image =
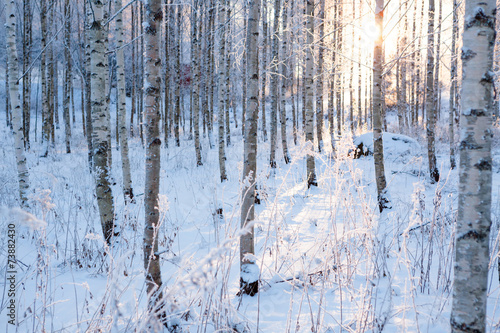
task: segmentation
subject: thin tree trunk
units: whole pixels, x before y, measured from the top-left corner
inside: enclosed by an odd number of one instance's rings
[[[380,212],[389,207],[389,202],[386,193],[386,183],[384,163],[383,141],[382,128],[382,122],[383,104],[381,100],[385,98],[382,87],[383,82],[382,77],[383,59],[382,55],[383,51],[383,24],[384,0],[376,0],[375,15],[375,22],[378,29],[379,33],[375,41],[374,51],[373,80],[373,128],[374,150],[374,156],[375,176],[377,187],[377,199]]]
[[[317,44],[318,46],[318,55],[316,90],[316,118],[318,146],[318,152],[321,152],[323,148],[323,119],[324,109],[323,104],[324,96],[323,98],[324,86],[324,50],[325,44],[324,39],[325,11],[325,0],[320,0],[318,17],[319,23],[319,39]]]
[[[492,187],[492,164],[491,151],[494,78],[492,70],[495,35],[496,2],[492,0],[481,1],[473,0],[466,0],[462,55],[462,89],[460,126],[461,130],[460,145],[459,192],[455,254],[453,296],[450,321],[452,332],[485,332],[488,288],[489,249],[491,221]]]
[[[279,104],[278,87],[279,83],[278,70],[278,59],[279,53],[278,49],[279,37],[279,18],[281,7],[281,0],[275,0],[274,5],[274,19],[272,39],[271,54],[272,58],[271,62],[270,89],[271,94],[270,131],[270,156],[269,161],[271,168],[276,168],[277,131],[277,115]]]
[[[86,101],[85,106],[86,122],[87,136],[88,156],[89,168],[92,173],[92,171],[94,166],[93,161],[93,143],[92,136],[93,132],[92,123],[92,112],[91,83],[91,47],[90,43],[91,39],[90,32],[90,26],[92,22],[91,17],[91,5],[90,1],[86,1],[84,6],[85,10],[84,29],[85,51],[85,65],[85,97]]]
[[[41,79],[42,101],[42,142],[44,145],[44,152],[43,156],[47,156],[49,152],[50,144],[50,116],[49,112],[50,106],[49,102],[48,89],[49,86],[47,76],[47,52],[42,52],[41,57]],[[47,0],[41,0],[40,16],[41,28],[41,48],[45,49],[47,45],[48,32],[47,31]]]
[[[198,0],[194,0],[192,17],[194,24],[193,23],[192,42],[192,52],[191,50],[192,57],[191,62],[192,60],[193,79],[192,84],[193,100],[192,98],[193,103],[192,108],[193,108],[194,124],[195,154],[196,153],[197,166],[202,166],[201,147],[200,142],[199,119],[199,115],[200,111],[199,106],[199,93],[200,87],[199,83],[200,79],[200,75],[199,74],[200,70],[199,66],[201,58],[200,51],[200,47],[198,37],[198,33],[197,16],[199,8]]]
[[[104,237],[108,245],[112,245],[112,238],[118,236],[119,232],[115,225],[113,197],[110,181],[110,166],[108,163],[108,148],[109,118],[105,113],[110,111],[106,106],[106,91],[105,86],[107,62],[106,55],[105,30],[102,24],[104,20],[104,3],[99,0],[92,0],[90,5],[92,11],[89,34],[90,41],[91,73],[92,126],[93,131],[92,135],[94,152],[93,159],[96,193],[97,200]]]
[[[246,38],[247,30],[247,6],[246,1],[243,5],[243,17],[244,23],[243,32],[244,38],[243,36],[242,65],[242,127],[241,125],[242,132],[242,136],[246,135],[245,134],[245,125],[247,93],[247,54],[247,42]]]
[[[219,131],[218,135],[219,139],[219,156],[220,178],[222,183],[227,179],[225,163],[226,158],[225,155],[224,130],[224,120],[225,112],[224,114],[225,94],[224,96],[225,88],[225,42],[226,36],[225,32],[226,16],[226,9],[224,4],[219,3],[219,45],[219,62],[218,107],[218,123]]]
[[[144,97],[144,107],[146,135],[146,155],[145,168],[146,172],[145,189],[145,218],[144,241],[144,267],[146,271],[146,278],[147,292],[149,296],[149,309],[151,313],[155,313],[160,320],[164,320],[165,312],[158,309],[162,296],[161,288],[162,284],[160,265],[160,258],[158,254],[159,210],[158,200],[160,183],[160,167],[161,143],[159,126],[161,79],[160,75],[161,63],[157,30],[161,26],[162,12],[159,0],[145,0],[145,20],[143,24],[145,32],[145,51],[143,61],[145,86]]]
[[[28,70],[31,60],[32,32],[32,18],[31,1],[24,1],[23,12],[24,12],[23,29],[23,69],[24,76],[23,77],[23,98],[22,102],[23,118],[24,144],[25,149],[29,151],[30,145],[30,125],[31,103],[31,72]]]
[[[124,52],[123,45],[124,41],[123,20],[122,12],[119,12],[115,19],[116,54],[116,79],[117,85],[116,89],[117,97],[116,101],[118,109],[117,117],[118,123],[118,133],[122,165],[123,185],[123,190],[124,198],[126,203],[134,200],[130,167],[128,141],[128,133],[126,125],[126,93],[125,70]],[[122,0],[115,0],[115,11],[118,12],[122,7]]]
[[[267,51],[269,43],[268,40],[268,33],[267,10],[267,0],[262,0],[262,21],[263,39],[262,48],[262,73],[261,100],[262,129],[263,135],[263,141],[266,142],[267,140],[267,134],[266,111],[266,97],[267,75]]]
[[[180,135],[181,109],[181,71],[180,67],[181,49],[181,35],[182,35],[180,26],[181,22],[181,16],[182,6],[177,6],[177,19],[176,23],[177,27],[176,31],[175,52],[175,59],[176,63],[175,67],[176,75],[175,98],[174,132],[175,138],[175,143],[178,148],[180,145]]]
[[[64,40],[65,46],[64,50],[65,66],[65,76],[63,86],[63,115],[65,126],[65,133],[66,153],[71,153],[71,134],[70,111],[70,97],[71,95],[70,90],[72,90],[72,84],[71,80],[72,76],[72,71],[70,49],[70,38],[71,26],[70,22],[71,12],[71,8],[69,0],[65,0],[64,7],[64,21],[65,31]]]
[[[435,8],[434,4],[434,0],[429,0],[429,9],[428,13],[429,17],[428,28],[427,57],[427,64],[426,71],[427,69],[426,86],[426,99],[425,106],[427,126],[426,125],[427,131],[428,156],[429,170],[431,182],[435,182],[439,181],[439,171],[437,168],[437,163],[435,153],[435,134],[436,106],[434,96],[434,39],[434,12]]]
[[[287,102],[286,95],[288,87],[289,77],[287,65],[288,50],[287,45],[288,40],[287,21],[287,16],[288,0],[283,0],[282,19],[282,44],[281,67],[281,78],[282,82],[281,93],[280,124],[281,128],[281,137],[283,153],[283,156],[286,164],[290,163],[291,159],[288,150],[287,139],[287,135],[286,124],[287,126],[286,106]]]
[[[16,37],[17,14],[15,0],[8,0],[6,6],[7,19],[6,20],[6,40],[9,74],[9,91],[12,114],[13,132],[15,140],[15,150],[19,187],[20,200],[22,206],[27,205],[29,186],[29,177],[24,150],[23,127],[23,114],[21,108],[21,104],[19,92],[19,81],[18,58],[17,54]]]
[[[314,72],[313,56],[314,40],[314,0],[306,0],[306,20],[307,18],[306,29],[307,36],[306,45],[306,83],[305,87],[306,93],[306,120],[305,124],[306,128],[306,140],[309,144],[310,149],[314,152],[314,111],[313,106],[314,94],[313,90],[314,84],[313,78]],[[313,153],[309,153],[307,156],[307,179],[308,189],[312,186],[318,186],[315,168],[315,159]]]
[[[248,54],[247,58],[248,70],[248,113],[246,118],[244,152],[244,168],[242,178],[242,193],[241,216],[241,226],[246,232],[240,236],[240,288],[242,293],[253,296],[258,292],[258,275],[259,269],[255,261],[246,255],[255,255],[254,242],[254,226],[248,224],[253,222],[255,215],[254,207],[255,199],[255,188],[257,167],[256,162],[257,156],[257,134],[259,90],[258,42],[260,9],[260,0],[249,2],[247,42],[248,42]]]
[[[229,146],[231,145],[230,124],[230,113],[229,115],[230,103],[230,57],[232,45],[231,19],[231,9],[230,0],[223,0],[226,8],[226,29],[225,36],[226,36],[224,40],[226,44],[225,58],[226,62],[225,77],[226,82],[224,88],[224,94],[225,96],[224,101],[225,107],[226,145]]]
[[[458,5],[457,0],[453,0],[453,22],[452,33],[451,56],[450,77],[449,110],[449,129],[450,151],[450,166],[452,170],[456,167],[455,146],[455,132],[454,130],[455,124],[454,120],[456,112],[456,101],[455,97],[457,89],[457,51],[456,40],[458,37]]]

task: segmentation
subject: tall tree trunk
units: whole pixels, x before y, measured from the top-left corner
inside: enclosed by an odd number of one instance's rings
[[[126,92],[125,69],[124,52],[123,45],[124,41],[123,20],[122,12],[119,12],[115,19],[116,57],[116,85],[118,114],[117,115],[118,121],[120,150],[122,163],[123,187],[123,193],[125,202],[133,201],[133,192],[129,158],[128,137],[128,133],[126,125]],[[118,12],[122,7],[122,0],[115,0],[115,11]]]
[[[336,69],[336,95],[337,129],[337,134],[339,137],[342,135],[343,115],[342,92],[343,88],[342,81],[343,74],[342,73],[342,61],[337,56]],[[336,45],[337,45],[336,49],[339,54],[342,54],[343,50],[343,30],[342,23],[339,23],[336,30],[337,32]],[[343,5],[341,2],[337,4],[337,21],[342,22],[343,18]]]
[[[242,132],[242,136],[246,135],[245,134],[245,123],[246,111],[247,89],[247,58],[246,60],[247,54],[247,42],[246,38],[247,30],[247,5],[245,0],[243,7],[243,18],[244,22],[243,33],[244,37],[243,38],[242,63],[242,127],[241,125]]]
[[[281,7],[281,0],[275,0],[274,5],[274,19],[271,50],[271,55],[272,59],[271,62],[270,85],[271,99],[270,126],[271,124],[270,133],[270,157],[269,161],[271,168],[276,168],[277,131],[277,114],[279,106],[278,86],[279,84],[278,70],[279,54],[278,48],[279,38],[279,18]]]
[[[225,32],[226,16],[226,9],[224,3],[219,3],[219,67],[218,90],[218,123],[219,131],[218,135],[219,139],[219,156],[220,178],[222,183],[227,179],[225,163],[226,158],[225,155],[224,130],[224,120],[225,88],[225,42],[226,36]]]
[[[282,43],[281,66],[281,80],[282,84],[281,89],[281,100],[280,117],[281,137],[283,153],[284,160],[286,164],[290,163],[291,159],[288,151],[287,138],[287,133],[286,126],[287,124],[286,107],[287,102],[286,95],[289,84],[289,75],[287,66],[288,50],[287,45],[289,36],[287,28],[287,20],[288,0],[283,0],[282,19]]]
[[[389,207],[389,202],[386,193],[386,183],[384,163],[383,141],[382,128],[382,120],[383,106],[382,99],[385,99],[382,87],[383,82],[382,77],[383,59],[382,55],[383,51],[383,28],[384,0],[376,0],[375,15],[375,22],[378,29],[378,35],[375,41],[374,51],[373,80],[373,128],[374,150],[374,156],[375,176],[377,187],[377,198],[380,212]]]
[[[335,104],[334,106],[335,89],[336,75],[335,77],[336,65],[336,50],[337,46],[338,26],[337,16],[338,12],[338,4],[335,2],[333,5],[333,22],[332,45],[334,49],[331,52],[331,65],[330,84],[329,95],[330,99],[329,104],[329,112],[328,116],[329,126],[329,130],[330,138],[331,142],[332,152],[335,152],[335,132],[334,123],[335,115],[334,117]]]
[[[428,13],[429,17],[428,28],[427,57],[427,61],[426,94],[425,109],[426,113],[427,129],[428,159],[431,182],[435,182],[439,181],[439,172],[437,168],[437,164],[435,152],[435,132],[436,110],[436,106],[434,97],[434,27],[434,13],[435,9],[434,0],[429,0],[429,9]]]
[[[93,141],[92,136],[93,132],[92,125],[92,113],[91,82],[91,41],[90,30],[92,21],[91,18],[91,14],[92,12],[90,7],[91,5],[90,1],[86,1],[84,5],[85,10],[84,19],[84,29],[85,51],[84,63],[85,71],[84,80],[85,78],[85,99],[86,101],[85,106],[86,122],[87,136],[88,156],[89,168],[92,173],[93,167]],[[42,85],[43,88],[43,82]]]
[[[100,216],[104,237],[108,245],[112,245],[112,240],[113,236],[118,236],[119,232],[115,225],[113,197],[110,181],[110,166],[108,163],[108,148],[109,118],[105,113],[110,111],[107,107],[106,98],[105,80],[107,75],[106,70],[107,57],[105,53],[107,48],[105,41],[105,30],[103,26],[104,18],[104,9],[105,3],[99,0],[92,0],[90,5],[92,13],[88,18],[91,19],[89,32],[91,61],[90,67],[91,75],[92,125],[92,137],[93,141],[92,145],[94,149],[93,159],[96,193]]]
[[[49,86],[47,76],[47,52],[42,52],[41,57],[41,78],[42,104],[42,141],[44,145],[44,152],[43,156],[47,156],[49,152],[50,144],[50,116],[49,112],[50,106],[49,102],[48,89]],[[41,49],[45,49],[47,45],[48,34],[47,29],[47,0],[41,0],[40,7],[41,40]]]
[[[266,142],[267,140],[267,134],[266,111],[266,97],[267,75],[267,51],[269,43],[268,42],[268,32],[267,9],[267,0],[262,0],[262,8],[263,6],[262,15],[262,28],[263,32],[262,55],[262,73],[261,99],[261,107],[262,123],[263,141]]]
[[[225,34],[226,36],[225,41],[226,45],[225,58],[226,63],[225,64],[226,67],[225,72],[225,80],[226,80],[224,92],[225,98],[224,97],[225,111],[225,121],[226,141],[226,145],[230,146],[231,142],[230,135],[230,116],[229,111],[231,103],[230,102],[230,57],[232,45],[231,16],[231,9],[230,0],[223,0],[226,8],[226,30]]]
[[[435,119],[440,119],[441,109],[441,97],[439,80],[440,72],[441,43],[442,19],[442,0],[439,0],[439,12],[437,24],[437,29],[436,54],[435,62],[434,81],[434,101],[436,113],[435,115]]]
[[[462,89],[460,127],[461,128],[459,178],[459,195],[455,255],[453,295],[450,324],[453,332],[486,332],[486,324],[490,230],[491,224],[492,168],[491,149],[492,131],[493,86],[494,76],[492,70],[495,35],[496,2],[492,0],[481,1],[475,0],[466,0],[462,55]]]
[[[242,293],[254,296],[258,291],[258,275],[259,269],[255,261],[246,255],[255,255],[254,242],[254,226],[248,224],[253,222],[255,217],[254,210],[255,195],[257,147],[257,127],[258,117],[259,83],[258,49],[260,6],[260,0],[249,1],[249,8],[247,28],[248,28],[247,36],[248,48],[247,58],[248,70],[248,101],[247,99],[248,113],[246,119],[245,132],[244,155],[244,168],[242,178],[242,194],[241,217],[241,228],[247,231],[240,236],[240,288]]]
[[[15,151],[17,168],[19,185],[19,193],[22,206],[27,205],[29,186],[29,177],[24,150],[23,127],[23,114],[21,108],[21,104],[19,92],[19,81],[18,58],[17,54],[16,37],[17,14],[15,0],[8,0],[6,10],[7,15],[6,28],[6,40],[9,76],[9,91],[12,115],[13,132],[15,140]]]
[[[194,130],[195,150],[197,163],[197,167],[203,165],[202,161],[201,152],[200,138],[199,123],[199,114],[200,112],[199,105],[200,76],[199,74],[200,70],[199,66],[201,61],[200,49],[198,35],[198,30],[197,17],[199,6],[198,0],[194,0],[192,16],[193,27],[192,36],[192,48],[191,53],[192,57],[191,62],[192,62],[193,78],[192,83],[193,100],[192,98],[193,103],[192,107],[193,111],[194,123]]]
[[[145,219],[144,242],[144,265],[146,272],[146,278],[147,292],[150,297],[149,307],[151,312],[158,312],[157,306],[162,297],[161,287],[162,283],[160,267],[160,258],[158,254],[159,206],[158,200],[160,180],[160,167],[161,143],[159,125],[161,79],[160,75],[161,63],[157,30],[161,26],[162,12],[159,0],[145,0],[145,20],[143,24],[145,28],[144,76],[144,107],[146,135],[146,157],[145,168],[146,172],[145,189]],[[165,314],[162,310],[159,317],[164,318]]]
[[[23,29],[23,74],[24,72],[23,81],[23,98],[22,102],[23,118],[24,144],[25,149],[29,151],[30,145],[30,125],[31,103],[31,73],[28,69],[31,61],[32,30],[32,18],[31,1],[24,1],[23,12],[24,12]]]
[[[313,106],[314,94],[313,90],[314,84],[313,78],[314,72],[313,56],[314,40],[314,0],[306,0],[306,21],[307,19],[306,28],[307,37],[306,44],[306,83],[305,87],[306,93],[306,120],[305,124],[306,140],[309,144],[310,149],[314,152],[314,111]],[[315,159],[313,154],[310,152],[307,156],[307,179],[308,189],[312,186],[318,186],[315,168]]]
[[[457,50],[456,41],[458,37],[458,4],[457,0],[453,0],[453,21],[452,34],[451,55],[450,78],[449,108],[449,129],[450,151],[450,166],[452,170],[456,167],[455,146],[455,122],[454,120],[456,112],[456,105],[457,101],[455,100],[457,89]]]
[[[180,60],[181,56],[181,34],[182,36],[181,27],[181,20],[182,6],[176,6],[177,8],[176,34],[175,47],[175,63],[176,61],[175,69],[176,73],[175,98],[175,104],[174,127],[175,143],[178,148],[180,145],[180,131],[181,113],[183,109],[183,104],[181,108],[181,64]]]
[[[320,0],[318,18],[319,22],[318,51],[318,55],[316,90],[316,118],[318,146],[318,152],[321,152],[323,148],[323,116],[324,110],[323,106],[324,78],[324,49],[325,45],[324,38],[325,12],[325,0]]]
[[[65,75],[63,85],[63,115],[65,126],[65,133],[66,153],[71,153],[71,134],[70,111],[70,97],[71,95],[70,90],[72,90],[72,71],[70,49],[70,41],[71,25],[70,21],[71,15],[71,8],[69,0],[65,0],[64,7],[64,27],[65,31],[64,40],[65,45],[64,49],[65,67]]]

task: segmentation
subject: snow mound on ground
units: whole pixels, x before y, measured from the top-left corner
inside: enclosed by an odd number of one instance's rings
[[[383,132],[384,157],[397,156],[402,156],[400,157],[419,155],[421,151],[421,146],[417,141],[405,135]],[[373,155],[373,131],[359,136],[354,139],[354,144],[357,150],[354,157],[358,158],[363,155],[366,156]]]

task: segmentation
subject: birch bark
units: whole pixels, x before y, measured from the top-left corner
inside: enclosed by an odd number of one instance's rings
[[[453,296],[450,324],[453,332],[486,332],[486,312],[488,281],[489,247],[491,221],[492,171],[491,147],[492,133],[493,93],[494,75],[492,71],[495,30],[496,2],[492,0],[466,0],[462,54],[462,86],[460,127],[461,131],[460,138],[459,195],[455,253]]]
[[[122,164],[123,186],[123,194],[126,202],[132,201],[134,197],[133,192],[129,158],[128,133],[126,125],[126,96],[125,67],[123,43],[124,38],[123,21],[123,15],[121,11],[115,19],[116,54],[117,97],[119,137],[120,149]],[[115,11],[118,12],[122,7],[122,0],[115,0]]]
[[[287,28],[287,18],[288,0],[283,0],[282,19],[282,43],[281,66],[281,78],[282,82],[281,91],[281,100],[280,117],[281,137],[283,153],[284,160],[286,164],[290,163],[291,159],[288,151],[287,138],[287,131],[286,124],[287,126],[286,105],[287,104],[286,95],[288,86],[289,76],[287,65],[288,51],[287,44],[289,36]]]
[[[306,32],[307,36],[306,41],[306,71],[305,75],[306,105],[306,119],[305,124],[306,136],[306,140],[310,145],[310,149],[314,152],[314,113],[313,104],[314,94],[313,90],[314,84],[313,80],[314,68],[313,59],[314,37],[314,0],[306,0]],[[312,186],[318,186],[315,168],[315,159],[313,153],[309,153],[307,156],[307,180],[308,188]]]
[[[374,51],[373,80],[373,124],[374,154],[375,176],[377,186],[378,202],[380,212],[389,207],[389,203],[386,194],[386,183],[384,161],[382,131],[382,101],[385,97],[382,92],[383,91],[382,86],[382,73],[383,63],[382,65],[383,28],[384,0],[376,0],[375,15],[375,22],[378,29],[378,35],[375,41]]]
[[[93,155],[93,161],[96,193],[100,216],[101,225],[106,242],[111,246],[113,236],[118,236],[118,231],[115,225],[113,196],[109,178],[110,172],[110,167],[108,163],[108,146],[109,118],[105,113],[110,110],[107,108],[105,82],[107,74],[106,71],[106,60],[105,30],[102,24],[104,20],[104,9],[105,3],[99,0],[94,0],[90,3],[92,15],[89,15],[90,23],[89,27],[90,51],[91,104],[92,120],[92,145],[94,150]]]
[[[253,225],[248,225],[254,221],[255,215],[254,207],[255,199],[256,168],[257,142],[258,105],[259,97],[259,76],[258,53],[259,24],[260,10],[260,0],[250,0],[248,4],[249,12],[248,11],[247,36],[248,50],[247,54],[248,74],[248,89],[247,112],[245,130],[244,157],[244,168],[242,178],[242,185],[241,226],[246,232],[240,236],[240,288],[242,293],[254,296],[258,291],[258,276],[259,268],[253,259],[246,256],[255,254],[254,243],[254,230]]]
[[[429,16],[428,27],[427,56],[426,96],[425,106],[427,126],[426,127],[428,150],[428,158],[430,178],[432,183],[439,181],[439,172],[437,168],[437,164],[435,152],[435,132],[436,106],[434,92],[434,15],[435,7],[434,0],[429,0],[429,9],[428,14]]]
[[[9,92],[12,117],[12,129],[15,140],[15,150],[21,205],[23,206],[27,205],[29,185],[29,177],[24,150],[23,125],[23,116],[21,108],[21,104],[19,90],[19,76],[18,61],[16,41],[16,29],[17,21],[15,0],[8,0],[6,10],[7,15],[6,28],[6,38],[9,76]]]
[[[225,109],[224,111],[225,99],[225,53],[225,40],[226,36],[225,32],[226,16],[226,9],[224,3],[219,3],[219,45],[219,67],[218,90],[218,121],[219,155],[220,178],[222,183],[227,179],[225,163],[226,158],[225,154],[224,125]]]
[[[160,183],[161,141],[159,127],[161,79],[160,75],[161,63],[159,41],[157,32],[160,28],[163,17],[159,0],[145,0],[144,32],[144,56],[143,60],[144,68],[144,107],[146,140],[145,181],[145,218],[144,241],[144,267],[146,271],[146,278],[147,292],[149,296],[149,307],[151,311],[155,310],[161,319],[166,313],[155,308],[162,297],[161,287],[162,283],[160,265],[160,258],[158,254],[159,204],[158,199]]]

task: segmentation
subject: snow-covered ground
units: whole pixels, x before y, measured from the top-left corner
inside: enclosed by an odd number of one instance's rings
[[[256,207],[256,258],[260,268],[260,292],[255,296],[237,296],[239,283],[238,242],[240,190],[243,150],[241,130],[232,126],[232,146],[226,149],[228,181],[220,184],[217,149],[209,149],[207,138],[203,139],[203,166],[196,167],[194,143],[184,135],[180,147],[162,148],[159,248],[169,323],[184,332],[366,332],[448,332],[453,274],[453,242],[456,216],[458,172],[450,170],[446,137],[438,138],[438,164],[442,179],[435,185],[428,181],[424,141],[419,138],[407,142],[386,138],[386,175],[393,208],[381,217],[376,207],[373,156],[352,159],[353,138],[346,136],[337,143],[337,155],[332,156],[330,142],[325,142],[325,152],[315,154],[319,187],[307,189],[305,159],[308,149],[302,136],[295,147],[290,139],[291,164],[285,165],[279,152],[277,169],[269,169],[269,144],[259,137],[257,182],[262,203]],[[136,203],[125,206],[121,188],[120,154],[113,148],[113,192],[117,222],[123,229],[118,243],[111,251],[103,245],[92,176],[88,168],[86,143],[81,130],[81,117],[77,111],[77,122],[74,129],[71,154],[64,154],[63,125],[57,133],[59,143],[47,158],[41,157],[42,148],[38,140],[27,154],[32,193],[29,210],[37,218],[29,226],[17,226],[17,312],[18,328],[8,324],[6,281],[0,278],[0,331],[13,332],[138,332],[151,330],[147,309],[142,252],[144,220],[144,151],[139,138],[130,138],[130,158]],[[0,244],[7,244],[8,221],[24,220],[16,210],[18,190],[12,135],[5,125],[4,112],[0,116],[0,203],[1,209]],[[500,151],[494,148],[492,252],[487,325],[489,332],[500,331],[500,295],[497,269],[500,177]],[[6,276],[7,245],[0,247],[1,274]],[[387,238],[381,239],[378,224],[381,220],[386,226]],[[439,133],[445,133],[446,119],[441,119]]]

